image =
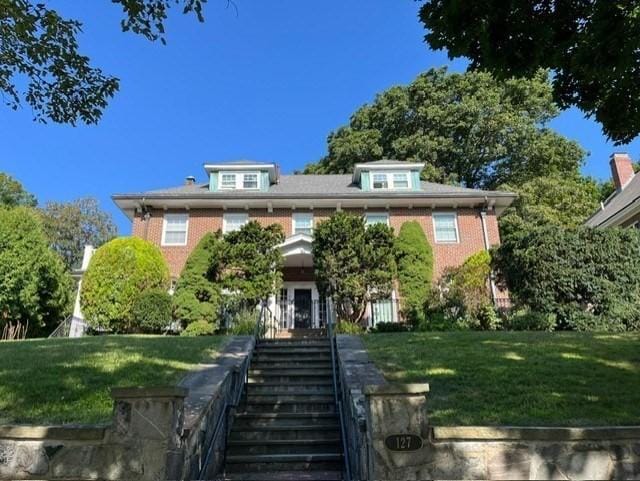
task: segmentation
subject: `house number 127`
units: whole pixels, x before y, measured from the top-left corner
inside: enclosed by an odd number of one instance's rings
[[[388,436],[385,439],[385,444],[386,448],[392,451],[397,451],[401,452],[414,451],[421,449],[423,444],[423,440],[420,436],[409,434],[397,434]]]

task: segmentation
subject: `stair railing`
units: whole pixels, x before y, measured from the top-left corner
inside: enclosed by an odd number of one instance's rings
[[[229,417],[231,410],[239,406],[243,397],[248,384],[249,370],[252,361],[253,349],[248,354],[247,358],[237,376],[240,383],[236,388],[232,401],[225,404],[222,411],[224,413],[218,419],[211,438],[204,461],[201,466],[199,472],[198,479],[203,480],[210,462],[214,447],[219,437],[223,431],[222,429]],[[263,339],[267,330],[266,319],[269,309],[264,301],[261,306],[254,330],[254,339],[257,344],[259,339]],[[226,461],[226,447],[225,449],[221,465],[225,467]],[[225,439],[228,434],[225,432]]]
[[[338,387],[340,384],[338,380],[338,374],[339,368],[336,370],[336,340],[333,328],[334,321],[332,316],[329,316],[327,324],[327,334],[330,341],[331,351],[332,375],[335,406],[339,416],[340,429],[342,446],[344,463],[345,465],[345,481],[352,481],[351,472],[351,468],[348,445],[346,438],[346,427],[342,403],[342,397],[338,391]]]

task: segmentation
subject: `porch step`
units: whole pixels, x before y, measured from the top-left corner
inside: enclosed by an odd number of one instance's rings
[[[246,473],[230,473],[223,477],[220,481],[340,481],[343,479],[341,471],[314,471],[310,472],[302,471],[278,471],[276,472]]]

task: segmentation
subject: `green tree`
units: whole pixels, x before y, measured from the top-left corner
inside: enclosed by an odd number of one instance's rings
[[[563,107],[574,105],[601,123],[606,134],[619,143],[627,143],[640,133],[640,27],[640,16],[637,2],[620,0],[578,0],[562,2],[545,0],[522,0],[514,1],[494,0],[476,1],[454,0],[427,0],[421,10],[420,17],[428,31],[426,39],[433,49],[447,49],[450,58],[466,57],[471,60],[470,69],[486,69],[500,78],[535,77],[540,67],[553,70],[554,99]]]
[[[165,289],[148,289],[139,295],[133,305],[132,312],[133,324],[139,332],[152,333],[159,333],[169,327],[172,321],[172,297]]]
[[[21,206],[10,209],[0,206],[0,332],[6,323],[29,325],[28,335],[32,337],[47,335],[71,310],[70,296],[72,282],[60,258],[49,248],[39,215],[33,209]]]
[[[43,215],[45,230],[50,240],[52,248],[62,257],[68,269],[78,268],[82,260],[85,245],[91,245],[95,247],[99,247],[113,238],[117,235],[117,228],[112,219],[111,215],[101,210],[97,200],[91,197],[77,199],[68,203],[48,202],[42,211]]]
[[[263,228],[257,221],[250,221],[240,229],[229,233],[224,236],[224,241],[227,247],[225,254],[225,272],[223,283],[228,292],[233,293],[233,297],[238,300],[256,303],[266,299],[280,288],[282,281],[282,269],[283,259],[278,245],[284,241],[284,233],[280,224],[272,224]]]
[[[372,104],[363,106],[352,115],[349,124],[330,134],[328,140],[328,155],[317,164],[306,167],[306,172],[323,173],[351,173],[354,163],[385,158],[426,162],[423,179],[441,182],[458,182],[468,187],[495,188],[505,183],[519,184],[541,175],[574,175],[583,161],[584,152],[576,142],[567,139],[548,128],[546,124],[559,113],[552,99],[552,90],[544,72],[539,72],[533,79],[496,81],[490,74],[479,72],[448,74],[445,69],[432,69],[421,75],[408,86],[396,86],[378,95]]]
[[[360,322],[370,301],[389,297],[395,275],[394,244],[393,229],[383,224],[375,224],[367,227],[362,216],[342,212],[338,212],[329,219],[319,223],[314,231],[313,248],[314,265],[318,289],[325,295],[331,298],[335,306],[339,321]]]
[[[220,232],[205,234],[191,253],[179,278],[173,298],[174,313],[175,317],[187,325],[199,321],[212,324],[218,321],[221,303],[222,277],[225,245],[223,243]]]
[[[421,322],[424,318],[425,307],[430,293],[433,274],[433,251],[420,224],[416,220],[403,223],[395,242],[395,251],[399,289],[402,300],[403,315],[414,324]]]
[[[556,316],[558,328],[563,329],[622,331],[620,330],[640,329],[640,232],[633,229],[616,229],[564,228],[556,226],[546,226],[530,230],[524,235],[506,239],[495,252],[494,263],[500,281],[505,284],[516,301],[536,311]]]
[[[522,235],[537,226],[546,225],[552,225],[564,227],[576,227],[583,224],[587,217],[596,211],[599,204],[600,194],[600,187],[594,180],[577,176],[561,178],[544,176],[532,179],[519,186],[503,186],[504,189],[516,192],[519,196],[499,219],[500,232],[503,240],[513,236]]]
[[[97,249],[83,278],[81,293],[81,306],[88,323],[93,327],[109,329],[118,332],[132,332],[137,329],[132,314],[132,309],[138,298],[146,289],[169,289],[169,270],[159,248],[148,242],[134,237],[123,237],[114,239]]]
[[[4,206],[9,207],[22,206],[35,207],[37,204],[36,198],[25,190],[21,183],[7,174],[0,172],[0,207]]]
[[[119,87],[119,80],[92,66],[89,58],[79,52],[78,37],[83,26],[80,21],[64,18],[41,2],[26,0],[0,0],[0,91],[3,95],[5,104],[16,111],[25,102],[32,110],[36,120],[75,124],[80,121],[90,124],[98,122],[111,97],[116,93]],[[203,0],[110,0],[122,8],[124,15],[121,25],[122,31],[131,31],[153,41],[159,39],[164,43],[164,24],[172,4],[182,9],[183,13],[193,13],[203,22]]]

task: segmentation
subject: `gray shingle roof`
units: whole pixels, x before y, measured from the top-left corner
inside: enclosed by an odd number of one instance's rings
[[[615,194],[610,198],[603,208],[594,213],[585,223],[588,227],[598,227],[615,215],[632,206],[636,201],[640,200],[640,174],[636,174],[629,182],[622,191]]]
[[[280,175],[278,183],[270,186],[268,192],[238,190],[236,191],[210,192],[207,184],[196,184],[149,191],[136,194],[121,194],[127,196],[155,197],[212,196],[239,197],[246,198],[267,196],[289,197],[298,195],[326,197],[343,195],[369,197],[373,195],[390,197],[399,196],[419,196],[423,195],[464,196],[516,196],[510,193],[495,191],[487,191],[421,181],[421,191],[362,191],[358,185],[352,183],[352,176],[348,174],[337,174],[335,175]]]

